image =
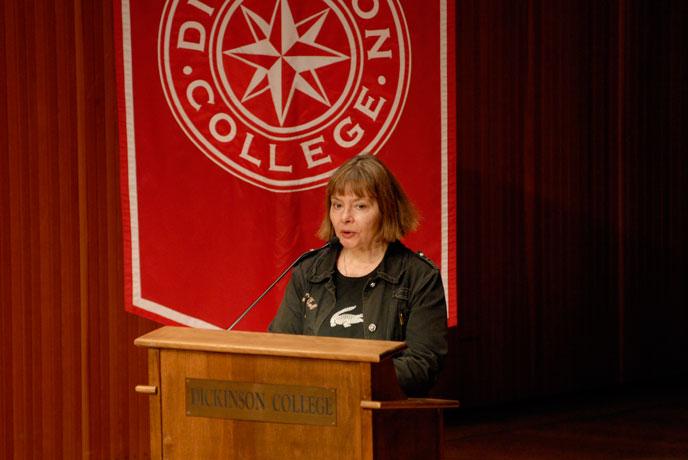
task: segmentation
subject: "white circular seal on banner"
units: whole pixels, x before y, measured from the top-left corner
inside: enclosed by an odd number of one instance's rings
[[[411,61],[409,36],[401,5],[393,0],[185,0],[169,0],[165,6],[161,21],[158,43],[160,77],[167,101],[178,123],[197,148],[222,168],[249,183],[272,191],[293,191],[313,188],[325,184],[335,169],[348,158],[363,153],[376,154],[393,132],[404,106],[409,86]]]

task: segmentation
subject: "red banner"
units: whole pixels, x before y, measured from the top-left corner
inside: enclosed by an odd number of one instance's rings
[[[226,327],[303,251],[321,245],[314,235],[324,214],[324,185],[334,170],[348,158],[363,153],[377,154],[396,175],[421,213],[421,228],[405,240],[408,247],[425,253],[440,266],[448,295],[450,325],[456,324],[455,202],[454,1],[410,2],[375,0],[206,0],[122,1],[116,5],[123,222],[125,239],[126,310],[163,322],[200,327]],[[286,282],[281,283],[236,328],[263,331],[276,311]]]

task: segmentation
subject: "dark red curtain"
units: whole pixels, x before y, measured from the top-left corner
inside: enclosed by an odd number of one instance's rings
[[[575,0],[457,0],[457,195],[459,326],[451,334],[451,356],[437,392],[462,399],[464,407],[675,376],[688,370],[688,342],[687,159],[686,143],[688,74],[686,58],[688,2],[681,0]],[[97,2],[32,0],[24,2],[5,1],[0,7],[0,409],[0,458],[145,458],[148,451],[147,398],[133,393],[133,385],[146,382],[146,354],[132,345],[132,340],[156,324],[123,312],[122,245],[118,167],[112,5]]]
[[[685,58],[687,3],[678,1],[542,1],[513,2],[493,1],[460,1],[457,8],[458,206],[459,327],[452,333],[454,356],[446,378],[459,384],[450,389],[468,404],[525,398],[677,374],[688,369],[685,351],[688,347],[686,282],[686,156],[685,141],[687,80]]]

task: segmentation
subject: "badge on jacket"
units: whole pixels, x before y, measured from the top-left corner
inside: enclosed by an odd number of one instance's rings
[[[309,293],[306,293],[302,299],[301,300],[307,307],[309,310],[313,310],[319,306],[313,296]]]

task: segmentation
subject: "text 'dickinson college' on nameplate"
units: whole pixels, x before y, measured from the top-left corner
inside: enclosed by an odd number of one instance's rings
[[[337,425],[336,389],[318,387],[269,384],[186,378],[186,416],[205,417],[270,422],[316,425]]]

